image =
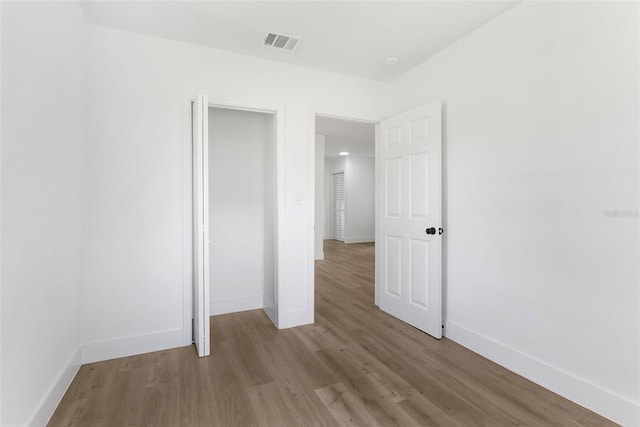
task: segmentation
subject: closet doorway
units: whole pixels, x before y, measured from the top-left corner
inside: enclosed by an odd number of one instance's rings
[[[215,107],[209,107],[209,148],[208,152],[209,174],[209,232],[210,247],[209,254],[210,314],[215,315],[260,308],[271,311],[275,308],[276,216],[275,114]]]
[[[278,214],[279,210],[278,147],[278,112],[206,103],[198,113],[194,106],[193,135],[193,248],[194,252],[193,337],[200,356],[209,355],[209,316],[262,308],[277,327],[278,321]]]

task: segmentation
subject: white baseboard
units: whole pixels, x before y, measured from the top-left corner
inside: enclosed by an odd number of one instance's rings
[[[623,397],[563,370],[552,366],[499,342],[475,332],[453,322],[447,321],[445,329],[447,338],[536,383],[619,424],[626,426],[640,426],[640,404]]]
[[[346,237],[344,242],[348,244],[353,243],[368,243],[373,242],[375,241],[375,237],[371,236],[368,236],[364,237]]]
[[[318,252],[315,252],[315,260],[324,260],[324,252],[322,251]]]
[[[258,309],[262,309],[264,305],[263,295],[249,296],[251,297],[234,298],[211,300],[210,303],[210,315],[216,315],[251,310]]]
[[[82,356],[81,360],[83,364],[112,359],[157,351],[184,346],[183,328],[175,329],[146,334],[137,335],[87,343],[82,346]]]
[[[81,364],[81,349],[79,347],[74,350],[61,369],[53,382],[47,390],[43,398],[30,418],[26,425],[35,427],[46,426],[69,386],[73,380],[79,369]]]

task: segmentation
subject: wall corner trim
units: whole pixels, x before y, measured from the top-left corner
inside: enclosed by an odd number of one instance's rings
[[[550,365],[508,346],[451,321],[447,321],[445,325],[447,338],[526,378],[621,425],[640,425],[640,403],[631,401],[626,398],[563,370]]]
[[[46,426],[76,375],[81,365],[81,348],[77,347],[71,354],[45,393],[41,401],[33,413],[26,425],[31,426]]]

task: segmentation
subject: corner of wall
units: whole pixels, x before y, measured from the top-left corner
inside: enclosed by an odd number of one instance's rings
[[[306,308],[303,309],[293,310],[284,313],[283,319],[279,319],[279,324],[277,325],[279,329],[285,329],[312,324],[314,323],[313,314]]]
[[[28,426],[45,426],[49,421],[80,368],[81,364],[81,348],[77,347],[70,356],[56,376],[54,380],[49,387],[27,423]]]
[[[548,389],[617,423],[627,426],[640,426],[640,404],[629,400],[599,386],[532,357],[513,348],[448,320],[445,329],[447,338],[532,381]]]

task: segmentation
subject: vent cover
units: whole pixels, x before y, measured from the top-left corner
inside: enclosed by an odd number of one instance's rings
[[[273,32],[269,32],[265,37],[263,42],[263,46],[268,47],[290,51],[295,50],[300,40],[300,38],[295,37],[288,35]]]

